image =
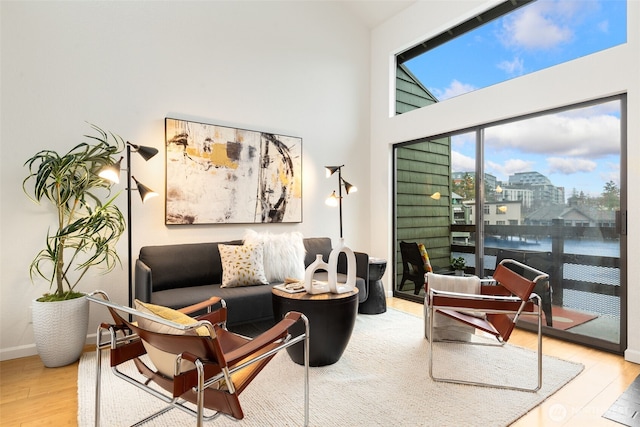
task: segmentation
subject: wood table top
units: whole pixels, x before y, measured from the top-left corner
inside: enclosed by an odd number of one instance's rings
[[[348,298],[358,294],[359,291],[357,287],[352,290],[354,291],[338,294],[332,293],[310,294],[306,292],[289,293],[276,288],[272,288],[272,294],[282,298],[294,299],[299,300],[312,300],[316,301],[329,300],[335,300],[339,299]]]

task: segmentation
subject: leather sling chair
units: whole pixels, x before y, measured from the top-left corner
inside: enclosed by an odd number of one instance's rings
[[[540,296],[542,303],[541,307],[548,327],[553,327],[552,302],[553,290],[551,284],[554,275],[559,275],[558,270],[554,263],[552,252],[529,251],[506,249],[499,249],[496,258],[496,266],[504,259],[511,259],[530,266],[535,269],[547,272],[551,279],[544,281],[539,281],[533,291]],[[524,270],[515,266],[509,266],[519,274],[529,278],[534,278],[533,273]]]
[[[484,382],[433,376],[433,343],[437,339],[430,339],[429,358],[429,375],[435,381],[501,388],[534,392],[540,389],[542,382],[542,334],[540,297],[532,291],[538,282],[548,280],[549,275],[512,259],[504,259],[498,264],[493,275],[494,284],[481,284],[479,294],[443,291],[438,289],[438,274],[427,273],[429,325],[429,337],[434,337],[434,318],[437,313],[488,334],[498,341],[492,345],[501,346],[508,341],[519,317],[524,314],[535,315],[537,319],[537,387],[521,387],[500,384],[496,382]],[[534,279],[528,279],[510,268],[514,266],[536,274]],[[469,345],[478,344],[475,339],[458,342]]]
[[[95,291],[88,296],[89,300],[108,309],[115,323],[102,323],[97,330],[97,360],[95,425],[100,426],[100,395],[101,361],[103,350],[109,349],[111,369],[116,376],[136,386],[168,404],[166,408],[142,420],[139,425],[176,407],[196,417],[196,426],[222,415],[238,420],[245,417],[238,396],[279,351],[298,343],[304,346],[304,426],[308,425],[309,415],[309,382],[308,378],[309,344],[309,327],[307,318],[301,313],[289,312],[274,326],[253,339],[226,330],[226,304],[218,296],[178,311],[137,302],[137,310],[111,302],[104,291]],[[144,380],[135,379],[121,370],[121,365],[132,360]],[[298,322],[304,322],[305,333],[292,338],[287,329]],[[204,311],[208,312],[193,320],[185,314]],[[169,314],[162,312],[163,316],[172,318],[173,322],[153,313],[159,310],[169,310]],[[157,383],[166,393],[149,386],[150,382]],[[221,306],[216,310],[210,311],[213,304]],[[137,322],[126,320],[131,315]],[[147,363],[147,355],[153,364]]]

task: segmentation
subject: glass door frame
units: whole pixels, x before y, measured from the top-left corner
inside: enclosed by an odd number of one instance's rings
[[[475,189],[476,193],[475,212],[475,223],[472,227],[476,235],[475,260],[475,273],[482,277],[484,270],[484,241],[485,233],[483,204],[485,199],[484,188],[484,132],[486,128],[528,119],[596,105],[616,100],[620,102],[620,213],[616,222],[616,226],[620,239],[620,308],[619,343],[606,340],[577,334],[553,328],[543,327],[545,335],[620,354],[626,349],[627,341],[627,236],[626,228],[627,216],[627,102],[626,93],[621,94],[548,110],[489,123],[437,136],[422,138],[419,141],[425,141],[444,138],[465,133],[475,132],[476,142],[476,172]],[[396,150],[404,146],[419,142],[415,140],[393,145],[392,173],[393,179],[392,209],[393,215],[392,236],[394,261],[393,266],[393,296],[423,303],[423,297],[402,292],[398,290],[399,278],[403,272],[398,270],[401,261],[397,250],[398,246],[397,177],[398,168]]]

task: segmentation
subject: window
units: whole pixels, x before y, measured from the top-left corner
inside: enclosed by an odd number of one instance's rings
[[[577,1],[555,0],[511,0],[502,3],[412,48],[397,55],[396,102],[396,114],[400,114],[463,94],[582,57],[626,42],[626,0],[589,0]],[[534,182],[538,177],[527,177]]]
[[[425,243],[434,267],[446,270],[451,257],[463,256],[479,276],[491,276],[498,255],[504,251],[527,252],[542,260],[548,253],[554,261],[540,270],[552,268],[553,305],[586,314],[593,319],[584,327],[546,333],[612,351],[621,351],[627,338],[622,335],[624,321],[626,276],[621,258],[623,240],[615,224],[626,204],[622,197],[625,184],[620,172],[627,168],[623,157],[626,95],[622,95],[479,126],[470,131],[428,137],[394,146],[396,193],[394,199],[394,230],[396,246],[400,240]],[[393,295],[420,301],[421,295],[407,294],[396,288]],[[396,269],[396,287],[400,280],[401,269]],[[436,190],[442,197],[436,200],[430,197]],[[478,208],[481,215],[473,215]]]

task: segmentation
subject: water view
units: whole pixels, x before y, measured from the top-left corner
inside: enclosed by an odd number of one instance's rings
[[[565,239],[564,244],[564,252],[570,254],[616,257],[620,257],[620,244],[619,239],[602,241],[603,240],[571,239]],[[485,238],[485,247],[489,247],[503,249],[508,249],[538,251],[544,252],[551,251],[552,245],[551,239],[547,238],[536,240],[519,241],[518,239],[510,240],[491,238]]]

